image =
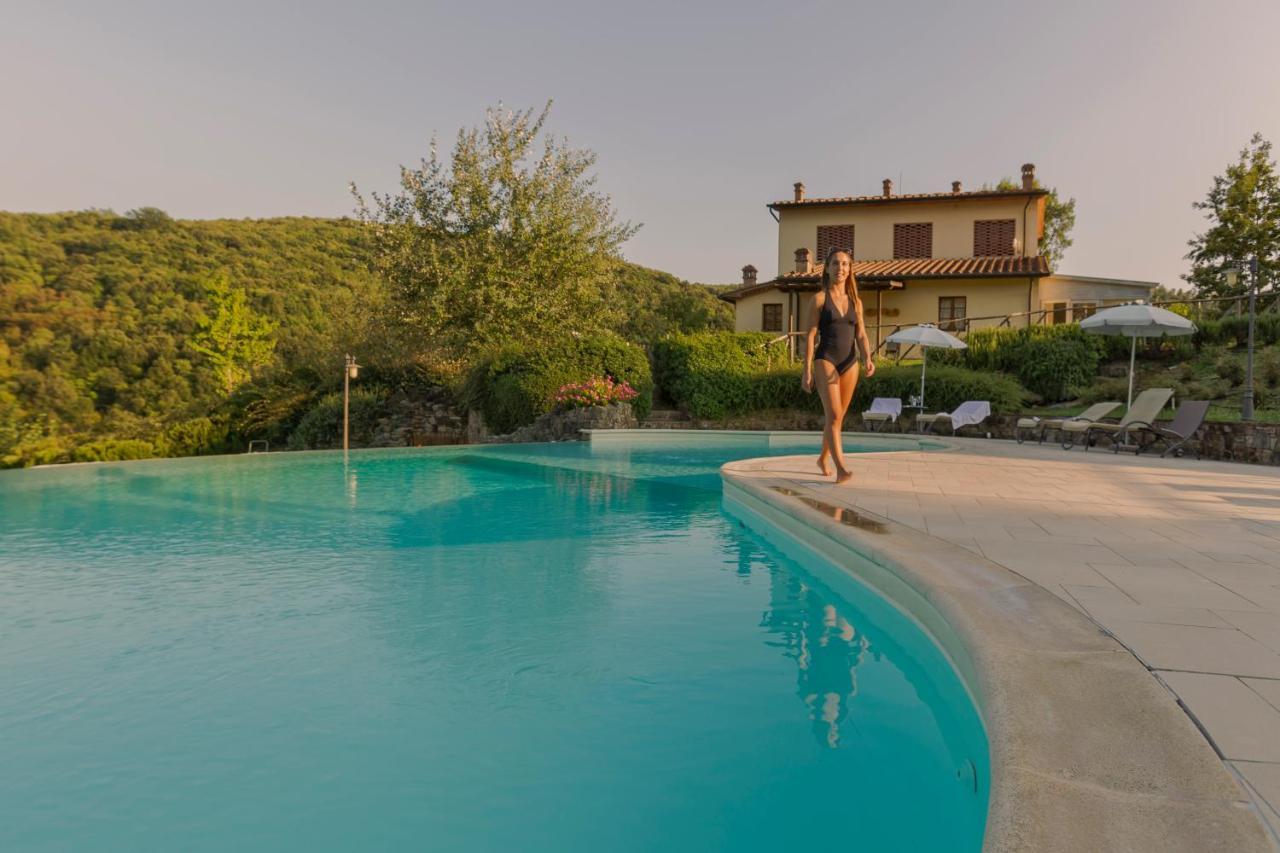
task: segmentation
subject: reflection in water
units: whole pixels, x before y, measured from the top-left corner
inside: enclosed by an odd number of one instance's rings
[[[769,609],[764,612],[760,625],[777,638],[769,643],[780,647],[797,665],[797,693],[808,708],[814,734],[819,743],[833,749],[841,745],[842,737],[853,724],[849,719],[851,703],[858,691],[856,669],[871,649],[870,641],[830,603],[820,591],[795,575],[770,567],[769,572]]]

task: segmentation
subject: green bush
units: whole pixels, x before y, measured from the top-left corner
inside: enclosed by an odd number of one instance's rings
[[[1075,388],[1070,392],[1073,398],[1086,405],[1107,401],[1116,401],[1123,402],[1127,399],[1128,389],[1128,378],[1108,378],[1094,377],[1087,382]]]
[[[648,360],[640,347],[612,334],[574,337],[538,346],[519,344],[504,347],[481,357],[470,371],[460,391],[461,402],[467,407],[481,411],[488,427],[496,433],[507,433],[531,422],[554,407],[555,393],[564,385],[606,376],[629,383],[639,394],[632,404],[637,417],[645,417],[652,405],[653,381]]]
[[[343,396],[339,393],[332,393],[325,396],[310,410],[304,415],[288,438],[287,447],[292,450],[323,449],[341,447]],[[382,387],[374,385],[351,389],[349,403],[349,438],[352,445],[363,446],[368,444],[380,418],[384,416],[388,394]]]
[[[226,418],[214,420],[206,417],[202,417],[175,424],[166,429],[155,441],[156,455],[169,456],[191,456],[217,452],[225,450],[229,431]]]
[[[72,454],[72,440],[61,437],[44,437],[20,442],[0,459],[0,468],[20,468],[69,462]]]
[[[1108,346],[1102,337],[1086,333],[1076,324],[1057,324],[1012,328],[993,328],[972,330],[966,337],[967,348],[963,350],[944,350],[937,359],[931,351],[930,360],[974,370],[1003,372],[1015,376],[1021,384],[1048,402],[1054,402],[1070,398],[1070,388],[1084,384],[1096,373],[1100,357]]]
[[[1245,367],[1241,360],[1230,355],[1226,355],[1219,360],[1216,365],[1216,372],[1220,377],[1229,381],[1234,385],[1238,385],[1244,382]]]
[[[1029,393],[1016,380],[1002,373],[973,370],[952,366],[931,364],[927,369],[925,394],[927,411],[951,411],[967,400],[984,400],[990,402],[993,412],[1017,412],[1027,403]],[[875,397],[897,398],[905,401],[912,395],[918,395],[920,391],[920,366],[880,366],[873,376],[860,381],[850,407],[851,412],[865,411]]]
[[[72,452],[72,461],[81,462],[116,461],[152,458],[156,456],[155,446],[151,442],[133,439],[103,439],[76,447]]]

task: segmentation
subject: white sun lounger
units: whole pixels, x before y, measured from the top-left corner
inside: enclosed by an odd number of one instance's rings
[[[1070,449],[1074,444],[1078,436],[1083,436],[1086,452],[1096,435],[1108,434],[1113,442],[1124,439],[1128,429],[1138,426],[1147,426],[1153,424],[1160,412],[1172,397],[1173,391],[1167,388],[1153,388],[1141,392],[1119,422],[1114,424],[1095,421],[1091,422],[1080,420],[1069,421],[1063,424],[1061,432],[1063,449]]]
[[[1121,402],[1109,401],[1094,404],[1078,415],[1070,417],[1044,419],[1037,417],[1019,418],[1014,436],[1020,445],[1026,439],[1028,431],[1038,437],[1039,443],[1043,443],[1047,431],[1056,430],[1061,434],[1067,422],[1083,422],[1087,424],[1098,421],[1123,405]]]
[[[943,422],[949,424],[953,435],[961,428],[968,425],[979,425],[991,415],[990,403],[986,401],[965,401],[956,410],[950,413],[942,412],[934,414],[918,414],[916,418],[917,429],[922,432],[933,427],[936,423]]]
[[[869,431],[880,431],[888,424],[896,423],[902,412],[902,401],[897,398],[875,398],[872,403],[870,409],[862,413],[863,423]]]

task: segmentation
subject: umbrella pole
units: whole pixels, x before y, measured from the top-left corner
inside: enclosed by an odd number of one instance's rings
[[[1135,364],[1136,348],[1136,344],[1137,336],[1131,338],[1131,356],[1129,370],[1128,399],[1126,408],[1131,408],[1133,396],[1134,368]]]
[[[927,349],[921,345],[922,357],[922,366],[921,387],[920,404],[922,413],[924,411],[925,401],[925,376],[927,368]]]

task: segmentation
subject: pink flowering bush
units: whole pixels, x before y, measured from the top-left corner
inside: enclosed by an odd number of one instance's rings
[[[610,375],[603,378],[594,378],[581,383],[572,383],[561,386],[554,397],[555,408],[563,410],[593,406],[606,406],[614,403],[631,401],[638,396],[638,392],[627,382],[616,382]]]

